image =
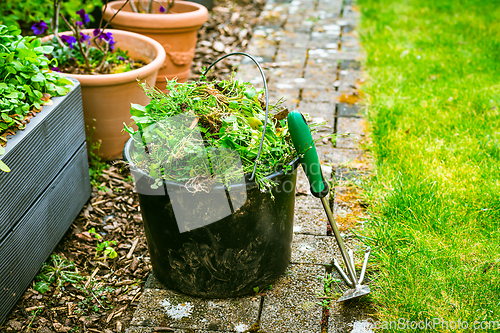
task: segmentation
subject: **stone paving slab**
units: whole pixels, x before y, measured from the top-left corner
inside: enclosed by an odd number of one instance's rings
[[[138,308],[131,322],[131,326],[152,327],[169,327],[183,329],[217,330],[226,331],[238,331],[242,332],[249,329],[258,319],[260,300],[260,296],[253,296],[225,299],[205,299],[188,296],[165,289],[145,289],[140,301]]]
[[[329,265],[334,257],[339,258],[340,256],[335,238],[330,236],[321,236],[298,234],[294,234],[292,245],[292,255],[291,262],[294,263]]]
[[[364,157],[364,151],[360,149],[335,148],[333,149],[321,149],[321,155],[324,161],[329,163],[331,165],[336,167],[341,166],[346,166],[350,165],[354,166],[363,162],[365,158]]]
[[[150,333],[155,332],[158,330],[153,327],[147,327],[134,326],[127,328],[126,333]],[[168,330],[168,332],[177,333],[217,333],[221,331],[210,331],[202,330],[182,329],[175,329],[171,330]]]
[[[342,136],[337,136],[337,142],[336,147],[341,148],[353,148],[355,149],[359,147],[359,143],[362,138],[365,134],[365,129],[364,131],[365,124],[364,120],[359,118],[351,118],[339,117],[337,121],[337,134]]]
[[[293,231],[295,233],[326,236],[327,234],[327,225],[328,223],[327,218],[323,209],[295,209],[294,224]]]
[[[341,103],[337,104],[337,117],[353,117],[360,118],[361,116],[360,110],[360,106],[353,104],[344,103]]]
[[[305,333],[320,332],[320,323],[322,316],[322,310],[321,306],[317,304],[318,300],[316,296],[323,289],[322,282],[317,276],[323,277],[325,274],[325,267],[314,265],[290,265],[288,269],[272,288],[265,298],[262,312],[261,323],[261,328],[264,332],[273,333]]]
[[[327,88],[311,88],[307,87],[303,89],[302,96],[302,100],[308,102],[322,102],[335,103],[336,99],[337,99],[338,93],[335,89],[332,82],[331,87]]]

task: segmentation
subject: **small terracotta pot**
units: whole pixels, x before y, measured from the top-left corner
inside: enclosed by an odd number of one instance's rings
[[[115,46],[127,51],[131,58],[135,60],[142,60],[148,64],[144,67],[128,72],[116,74],[90,75],[82,75],[62,73],[66,76],[76,78],[81,84],[85,123],[87,131],[87,137],[92,137],[93,142],[101,140],[100,156],[108,160],[121,158],[122,149],[129,136],[123,129],[123,123],[130,123],[130,103],[145,105],[149,103],[149,99],[138,85],[137,80],[146,81],[153,86],[156,79],[158,71],[164,62],[166,56],[163,47],[153,39],[134,33],[120,30],[106,29],[107,33],[111,31],[116,42]],[[81,31],[92,36],[93,29],[86,29]],[[46,36],[44,40],[50,40],[53,36]],[[64,32],[60,34],[70,34],[70,32]]]
[[[166,78],[171,79],[176,77],[178,82],[186,82],[190,74],[190,68],[194,57],[197,38],[197,30],[208,20],[208,10],[202,5],[193,2],[176,0],[174,5],[169,14],[154,14],[134,13],[128,3],[113,19],[110,24],[115,28],[139,33],[152,38],[159,42],[163,47],[167,55],[166,59],[158,74],[156,82],[156,86],[162,90],[165,90],[166,84]],[[125,0],[114,1],[109,3],[103,17],[108,21],[125,2]],[[154,2],[155,12],[159,12],[160,2],[166,5],[166,1],[159,0]]]

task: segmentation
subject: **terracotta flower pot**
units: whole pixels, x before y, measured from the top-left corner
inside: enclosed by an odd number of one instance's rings
[[[192,2],[176,0],[170,14],[155,14],[134,13],[128,3],[113,19],[111,25],[115,28],[140,33],[156,40],[163,46],[167,55],[166,59],[158,74],[156,85],[160,89],[164,90],[166,86],[166,78],[171,79],[177,77],[177,82],[184,82],[189,78],[191,64],[194,57],[197,38],[197,30],[208,20],[208,10],[202,5]],[[110,2],[103,16],[108,21],[123,4],[124,0]],[[156,13],[157,13],[161,2],[166,4],[166,1],[159,0],[154,3]]]
[[[130,123],[130,103],[145,105],[149,103],[149,99],[138,85],[137,80],[146,81],[153,86],[155,82],[159,68],[163,65],[166,56],[163,47],[153,39],[134,33],[120,30],[106,29],[107,33],[111,31],[116,42],[115,46],[127,51],[131,58],[144,61],[148,64],[141,68],[128,72],[116,74],[90,75],[82,75],[62,73],[66,76],[76,78],[81,84],[85,123],[87,130],[87,137],[91,136],[93,142],[101,140],[100,154],[102,158],[107,159],[121,158],[122,149],[129,137],[123,130],[123,123]],[[92,35],[92,29],[84,29],[83,33]],[[52,39],[49,35],[46,40]],[[65,32],[61,34],[68,34],[71,32]]]

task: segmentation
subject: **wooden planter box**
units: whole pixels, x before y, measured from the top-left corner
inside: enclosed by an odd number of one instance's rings
[[[36,275],[42,264],[48,257],[74,220],[90,196],[91,190],[90,186],[82,102],[80,85],[77,80],[71,79],[76,84],[67,96],[53,98],[54,104],[43,108],[42,112],[32,119],[25,129],[9,139],[6,148],[6,152],[0,159],[8,165],[12,171],[8,173],[0,172],[0,322],[2,322]]]

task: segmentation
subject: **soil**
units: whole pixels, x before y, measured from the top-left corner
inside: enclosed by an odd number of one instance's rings
[[[83,280],[74,283],[67,281],[58,289],[53,282],[49,291],[42,294],[34,289],[35,280],[17,303],[9,315],[0,326],[0,332],[13,332],[17,331],[45,333],[50,332],[123,332],[128,327],[143,291],[143,287],[151,268],[138,200],[126,164],[121,161],[114,161],[98,178],[98,185],[93,187],[92,196],[52,254],[74,262],[77,270]],[[193,68],[193,79],[197,79],[202,66],[207,66],[222,55],[229,52],[244,51],[265,2],[264,0],[215,0],[213,9],[210,13],[209,20],[199,32],[195,61]],[[115,241],[117,244],[110,244],[117,252],[117,258],[104,260],[101,253],[96,259],[97,238],[88,232],[91,228],[95,228],[96,232],[102,237],[102,241]],[[212,71],[209,77],[228,78],[240,60],[231,58],[222,62]]]

